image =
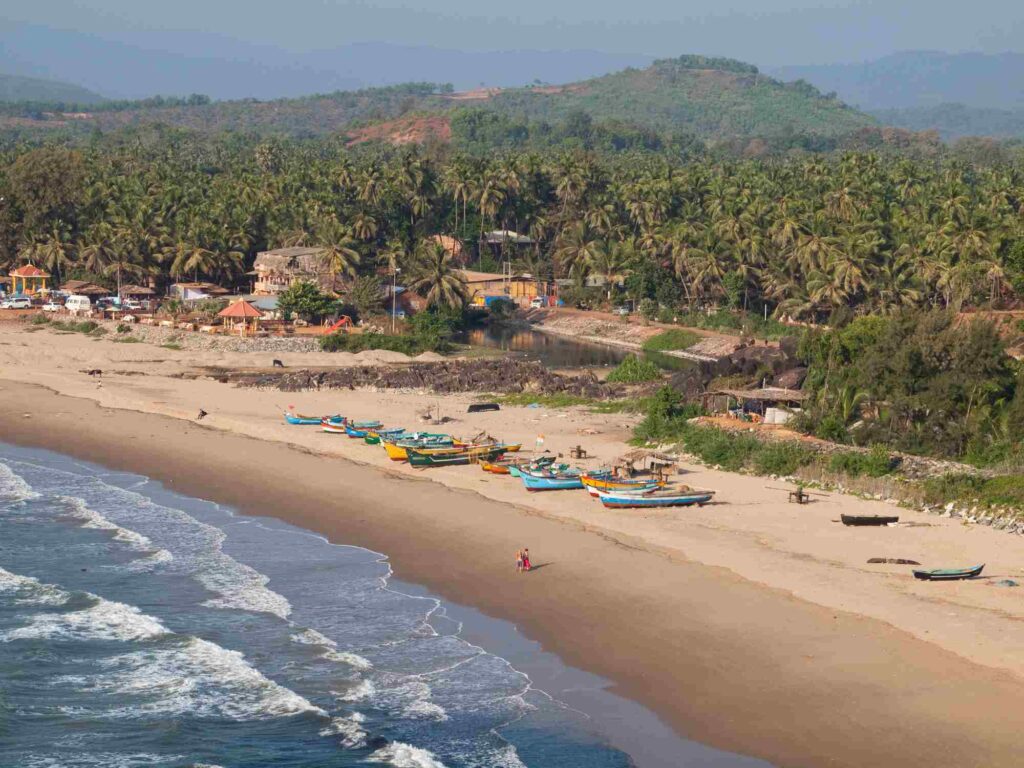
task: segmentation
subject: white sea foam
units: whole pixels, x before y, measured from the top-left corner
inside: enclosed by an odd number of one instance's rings
[[[338,651],[329,649],[320,655],[324,658],[334,662],[346,664],[360,671],[368,671],[373,668],[373,664],[367,659],[359,655],[350,652]]]
[[[196,573],[195,578],[210,591],[217,593],[218,597],[206,601],[202,604],[208,607],[270,613],[286,620],[292,611],[289,601],[283,596],[267,588],[268,578],[254,569],[233,559],[219,551],[220,543],[218,541],[216,553],[210,556],[203,565],[205,569]],[[220,542],[225,537],[218,531]]]
[[[27,625],[0,636],[0,640],[8,641],[29,639],[130,641],[152,639],[169,632],[158,620],[142,613],[135,607],[91,596],[96,601],[93,605],[79,610],[60,613],[42,613],[31,616]],[[65,593],[65,600],[70,596]]]
[[[0,594],[12,597],[15,604],[54,606],[63,605],[69,597],[68,593],[52,585],[40,583],[37,579],[15,574],[0,567]]]
[[[284,717],[309,712],[327,717],[325,713],[303,697],[269,679],[246,662],[242,654],[198,638],[188,638],[175,645],[144,650],[118,656],[104,662],[105,673],[90,678],[82,688],[88,691],[141,697],[146,700],[106,712],[106,717],[129,718],[144,716],[172,717],[185,714],[245,721]]]
[[[374,696],[376,689],[373,683],[368,680],[363,680],[348,690],[337,694],[340,701],[354,702],[366,700]]]
[[[361,713],[356,712],[347,717],[338,717],[332,718],[329,725],[320,731],[322,737],[340,736],[340,742],[345,748],[356,749],[364,748],[367,744],[367,733],[362,726],[366,719]]]
[[[19,768],[142,768],[146,766],[155,766],[164,765],[185,759],[182,755],[162,755],[143,753],[128,754],[120,753],[89,753],[78,751],[73,754],[47,755],[27,755],[19,764]],[[191,768],[200,768],[200,764],[194,764]]]
[[[105,530],[114,532],[114,539],[137,549],[143,550],[152,548],[152,542],[146,537],[132,530],[117,525],[98,512],[89,508],[84,500],[80,498],[63,496],[58,498],[69,507],[68,515],[74,519],[82,521],[81,528]]]
[[[390,764],[396,768],[445,768],[444,764],[437,759],[434,754],[427,750],[409,745],[401,742],[391,742],[386,746],[374,752],[366,759],[370,762]]]
[[[367,671],[373,668],[372,663],[366,658],[350,652],[336,650],[337,643],[314,629],[308,628],[291,635],[291,640],[296,643],[306,645],[317,645],[324,646],[325,650],[320,657],[336,662],[348,665],[360,671]]]
[[[162,565],[166,565],[174,560],[173,556],[167,549],[159,549],[148,555],[144,556],[132,561],[124,566],[125,569],[135,572],[148,572],[153,570]]]
[[[15,502],[39,498],[39,493],[33,490],[25,480],[15,473],[7,464],[0,462],[0,502]]]

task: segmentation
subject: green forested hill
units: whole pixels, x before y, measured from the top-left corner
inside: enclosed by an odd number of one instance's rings
[[[176,100],[153,99],[142,102],[107,103],[93,110],[89,120],[77,120],[70,130],[113,130],[123,126],[156,123],[208,131],[226,130],[308,136],[350,130],[373,123],[416,114],[457,114],[470,108],[523,124],[563,123],[582,114],[597,122],[618,122],[639,129],[693,135],[706,139],[743,139],[803,135],[842,137],[876,124],[874,119],[822,94],[805,83],[785,84],[760,74],[754,66],[731,60],[686,56],[657,62],[645,69],[631,69],[574,84],[451,94],[450,87],[421,83],[266,102],[252,100],[213,102],[204,99]],[[7,109],[7,117],[31,116]]]
[[[103,97],[80,86],[62,82],[4,74],[0,74],[0,102],[35,102],[92,105],[104,101]]]
[[[874,124],[873,118],[848,107],[833,98],[828,98],[806,83],[784,83],[760,74],[756,67],[731,60],[684,56],[677,59],[659,60],[646,69],[630,69],[559,89],[519,89],[503,91],[488,101],[488,108],[534,119],[564,119],[575,111],[584,111],[597,120],[624,120],[663,130],[688,130],[705,137],[723,138],[776,136],[791,133],[809,133],[825,136],[845,135]]]

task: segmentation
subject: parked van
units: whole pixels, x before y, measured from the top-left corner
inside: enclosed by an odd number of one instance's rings
[[[88,313],[91,309],[91,302],[89,297],[80,295],[71,295],[66,300],[64,306],[67,311],[74,315]]]

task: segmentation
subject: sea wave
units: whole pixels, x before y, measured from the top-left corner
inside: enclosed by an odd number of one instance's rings
[[[320,731],[320,735],[324,737],[339,736],[341,745],[351,749],[361,749],[367,746],[368,735],[362,726],[366,719],[361,713],[356,712],[346,717],[336,717],[332,718],[329,725]]]
[[[335,693],[340,701],[353,702],[363,701],[372,698],[376,692],[376,688],[372,682],[368,680],[362,680],[346,691]]]
[[[72,518],[81,521],[81,528],[94,529],[110,531],[114,533],[114,539],[139,550],[147,550],[152,548],[152,542],[144,535],[118,525],[112,522],[102,514],[88,507],[86,500],[76,497],[62,496],[57,499],[67,505],[68,509],[67,515]]]
[[[47,606],[60,606],[67,602],[70,594],[53,585],[43,584],[37,579],[12,573],[0,567],[0,595],[11,596],[16,604]]]
[[[179,755],[161,755],[145,753],[126,754],[122,753],[94,753],[90,754],[79,751],[74,754],[46,755],[28,755],[21,758],[18,768],[142,768],[150,766],[179,765],[184,756]],[[200,768],[199,764],[193,764],[192,768]]]
[[[397,768],[447,768],[431,751],[400,742],[392,742],[384,747],[375,751],[367,758],[368,762],[389,764]]]
[[[41,613],[30,616],[27,625],[0,635],[0,641],[33,640],[47,639],[54,640],[95,640],[132,641],[152,639],[170,632],[156,619],[146,615],[133,606],[103,599],[88,593],[82,593],[91,605],[78,610],[56,613]],[[71,599],[72,594],[50,585],[52,589],[52,599],[57,600],[63,597],[63,605]]]
[[[222,718],[237,721],[261,720],[310,713],[326,717],[326,713],[295,692],[271,680],[249,664],[241,653],[195,637],[176,636],[170,647],[152,648],[118,656],[103,662],[104,672],[89,679],[81,689],[95,693],[107,693],[144,699],[128,706],[112,709],[104,713],[106,717],[119,718],[191,716],[203,718]]]
[[[374,666],[369,660],[357,654],[345,651],[338,651],[336,642],[325,636],[316,630],[307,628],[290,636],[291,640],[296,643],[306,645],[318,645],[326,648],[320,656],[328,660],[348,665],[360,671],[368,671]]]
[[[39,498],[40,494],[33,490],[29,484],[6,464],[0,461],[0,501],[9,503]]]

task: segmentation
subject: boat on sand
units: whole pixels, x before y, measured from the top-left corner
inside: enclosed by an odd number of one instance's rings
[[[968,569],[948,569],[914,570],[913,573],[914,577],[919,580],[934,581],[948,581],[972,579],[980,575],[985,565],[981,564]]]

